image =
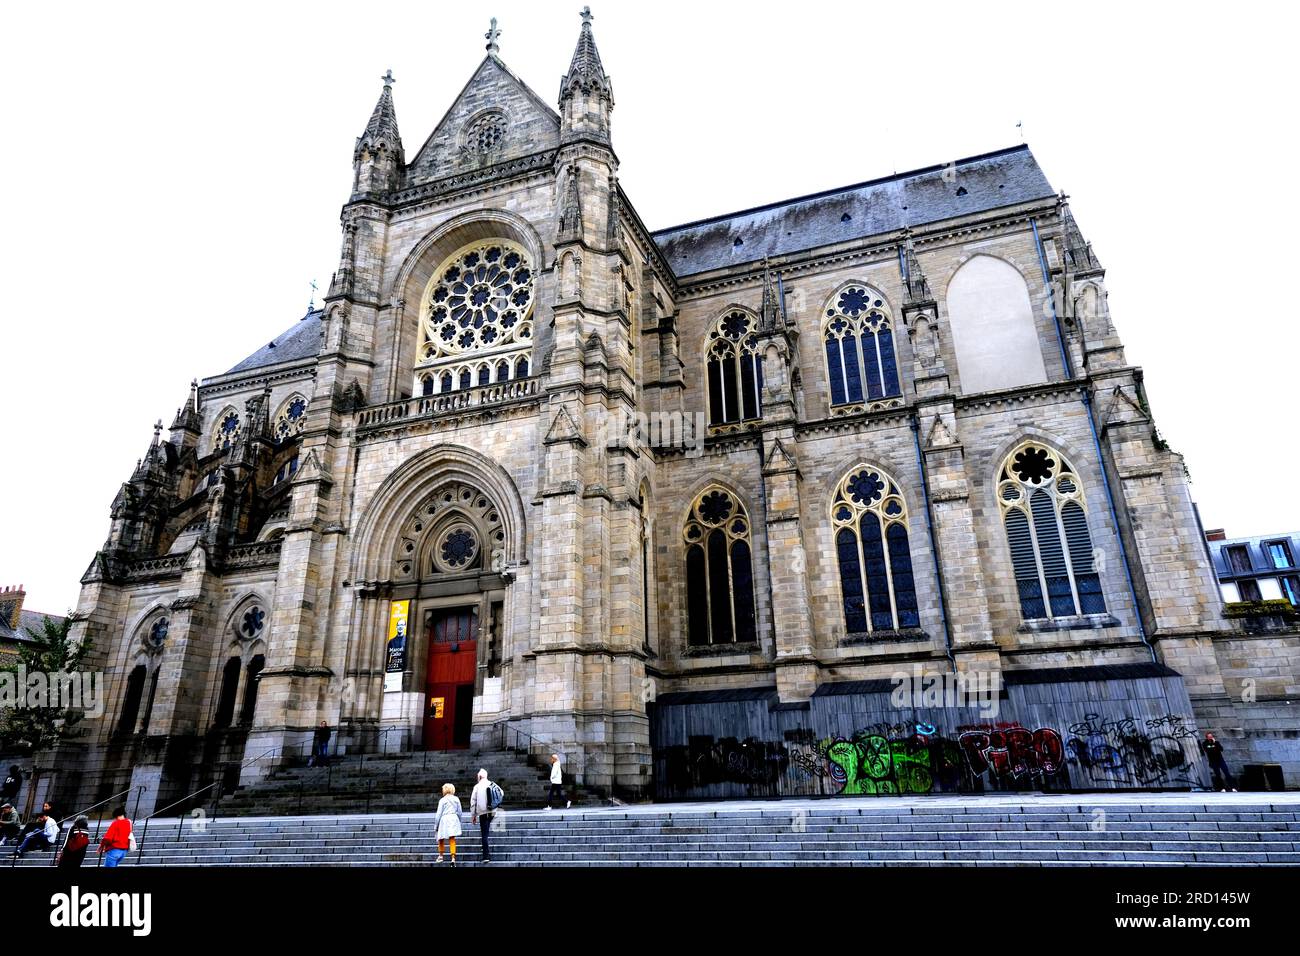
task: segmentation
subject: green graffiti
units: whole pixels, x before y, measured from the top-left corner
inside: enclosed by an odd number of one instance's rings
[[[838,780],[842,775],[844,782],[840,792],[845,795],[928,794],[933,786],[930,748],[926,742],[903,739],[891,741],[877,734],[868,734],[849,740],[829,738],[820,742],[817,749],[841,771],[832,775]]]

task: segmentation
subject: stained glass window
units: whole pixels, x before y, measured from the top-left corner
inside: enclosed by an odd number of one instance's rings
[[[436,393],[490,384],[491,368],[498,367],[497,381],[503,380],[498,362],[463,364],[464,357],[472,353],[501,354],[508,363],[522,363],[525,370],[514,377],[526,376],[526,358],[531,352],[535,278],[534,268],[523,247],[503,239],[465,245],[440,265],[428,283],[422,303],[417,350],[416,392],[425,395],[424,376],[431,373]]]
[[[307,400],[301,395],[292,395],[282,406],[276,416],[273,426],[273,434],[277,442],[282,442],[301,434],[306,423]]]
[[[839,569],[843,612],[847,634],[858,634],[920,627],[920,621],[909,546],[907,508],[896,484],[883,470],[870,465],[859,465],[842,478],[837,486],[831,505],[832,526],[836,529],[835,543]]]
[[[1006,530],[1022,617],[1026,620],[1048,619],[1106,612],[1100,577],[1094,565],[1094,550],[1088,526],[1081,482],[1070,464],[1051,448],[1029,441],[1016,448],[1004,461],[999,476],[997,495]]]
[[[901,393],[893,336],[892,320],[888,306],[882,295],[865,286],[851,285],[836,293],[826,306],[823,322],[823,336],[832,406],[847,406],[881,404],[874,407],[892,407]]]
[[[229,407],[219,415],[213,441],[213,450],[226,450],[237,441],[242,432],[242,419],[237,411],[233,407]]]
[[[709,335],[706,357],[710,418],[710,425],[722,425],[761,418],[762,362],[757,353],[757,341],[753,331],[754,319],[746,312],[734,310],[723,315],[716,323]]]
[[[756,642],[754,587],[749,532],[749,519],[743,506],[729,491],[713,486],[701,493],[695,501],[683,532],[686,558],[688,643],[693,646]]]

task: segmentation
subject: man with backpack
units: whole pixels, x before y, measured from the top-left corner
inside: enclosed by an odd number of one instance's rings
[[[479,769],[477,776],[477,781],[471,793],[470,802],[472,821],[477,821],[481,827],[482,863],[490,863],[489,833],[494,815],[500,806],[503,799],[503,791],[497,784],[489,780],[486,769]]]

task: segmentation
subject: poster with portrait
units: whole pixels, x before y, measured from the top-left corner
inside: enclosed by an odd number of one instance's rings
[[[386,652],[384,688],[385,692],[400,692],[402,688],[402,676],[405,668],[409,609],[409,600],[391,602]]]

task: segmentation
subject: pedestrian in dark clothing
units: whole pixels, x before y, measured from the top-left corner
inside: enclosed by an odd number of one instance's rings
[[[313,752],[307,766],[314,766],[327,763],[328,759],[328,746],[331,735],[331,731],[326,721],[322,721],[314,733]]]
[[[1217,741],[1213,733],[1207,732],[1200,746],[1207,758],[1213,775],[1215,788],[1223,792],[1229,789],[1236,793],[1235,779],[1229,770],[1224,755],[1223,745]]]
[[[57,866],[67,868],[80,868],[83,862],[90,842],[89,823],[88,819],[83,816],[77,818],[65,842],[62,851],[58,854]]]
[[[479,769],[477,776],[477,781],[470,795],[471,822],[479,822],[481,834],[482,863],[491,863],[489,836],[497,805],[494,801],[500,799],[500,788],[491,782],[485,769]]]
[[[6,802],[0,808],[0,846],[12,841],[17,842],[21,829],[20,816],[11,803]]]
[[[12,805],[16,804],[17,798],[21,789],[23,778],[21,768],[16,765],[12,765],[0,786],[0,797]]]

